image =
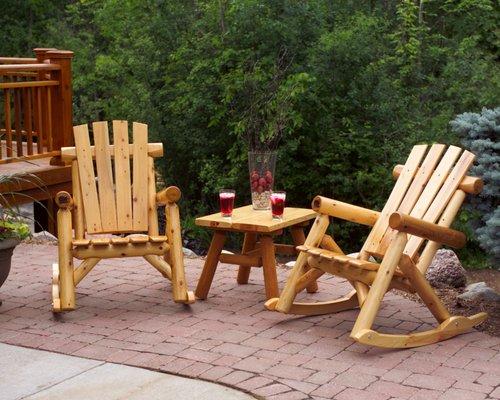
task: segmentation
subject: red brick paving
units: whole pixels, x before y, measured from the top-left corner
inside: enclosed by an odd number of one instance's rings
[[[50,312],[51,265],[56,259],[56,247],[49,245],[20,245],[15,252],[11,275],[0,291],[0,338],[1,342],[131,365],[219,382],[270,400],[331,399],[381,400],[392,399],[424,400],[441,399],[500,399],[500,339],[475,331],[435,345],[409,350],[390,350],[367,347],[353,342],[348,336],[357,312],[349,311],[333,315],[303,318],[265,311],[263,307],[264,292],[261,271],[253,272],[249,285],[236,285],[236,267],[227,265],[219,266],[208,301],[199,301],[190,307],[172,303],[169,283],[141,259],[109,260],[102,262],[78,286],[77,311],[55,316]],[[376,322],[385,331],[395,332],[427,328],[434,321],[423,306],[389,293]],[[350,289],[344,280],[322,277],[319,294],[309,295],[312,299],[325,300],[334,294],[343,295]],[[202,260],[186,260],[188,282],[193,289],[201,270]],[[281,286],[286,277],[287,271],[279,269]]]

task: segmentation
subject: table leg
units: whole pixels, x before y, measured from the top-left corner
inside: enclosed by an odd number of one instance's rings
[[[306,239],[304,231],[302,227],[296,226],[292,226],[290,230],[291,230],[291,235],[295,246],[298,246],[304,244]],[[318,285],[316,281],[312,281],[307,287],[307,292],[310,293],[314,293],[318,291]],[[306,273],[310,268],[306,264],[305,271]]]
[[[206,299],[207,296],[210,289],[222,249],[226,238],[226,232],[222,231],[215,231],[205,260],[205,263],[196,288],[195,295],[198,299]]]
[[[272,236],[268,235],[261,235],[260,237],[263,266],[264,280],[265,286],[266,298],[269,299],[279,297],[279,291],[277,279],[276,265],[275,252],[274,244]]]
[[[242,249],[242,254],[243,254],[254,249],[257,239],[257,235],[254,233],[245,233],[244,238]],[[245,266],[240,265],[238,270],[237,281],[238,284],[247,284],[250,275],[251,267]]]

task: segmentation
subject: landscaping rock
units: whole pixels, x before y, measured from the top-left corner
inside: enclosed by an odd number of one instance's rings
[[[455,253],[451,250],[445,249],[439,249],[437,252],[426,273],[426,277],[431,285],[438,288],[449,287],[457,288],[466,286],[466,272]]]
[[[183,251],[184,257],[189,258],[196,258],[198,257],[196,253],[193,251],[185,247],[183,247]]]
[[[57,237],[56,237],[47,231],[40,231],[42,232],[37,232],[32,234],[32,240],[36,242],[44,243],[48,243],[52,242],[53,243],[57,243],[58,241]]]
[[[476,283],[470,284],[466,287],[464,292],[457,297],[458,302],[463,301],[481,301],[496,302],[500,302],[500,295],[497,293],[484,282],[478,282]]]

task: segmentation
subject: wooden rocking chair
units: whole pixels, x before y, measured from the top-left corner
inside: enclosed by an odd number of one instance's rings
[[[181,198],[180,190],[173,185],[156,194],[156,182],[153,158],[163,156],[162,143],[148,143],[147,125],[133,122],[133,143],[129,144],[128,121],[113,121],[113,145],[109,144],[108,122],[93,122],[94,146],[91,146],[87,124],[74,126],[75,147],[61,148],[62,160],[72,162],[73,198],[66,192],[59,192],[55,200],[59,207],[57,215],[59,262],[53,265],[53,312],[73,310],[75,306],[75,287],[101,259],[142,256],[165,277],[171,280],[174,301],[181,303],[194,303],[194,294],[187,290],[184,268],[179,211],[176,202]],[[158,230],[157,205],[165,205],[166,225],[166,236],[160,236]],[[123,237],[94,237],[86,238],[86,234],[117,234]],[[73,268],[73,257],[83,260],[77,268]],[[132,175],[130,172],[132,159]]]
[[[381,347],[400,348],[421,346],[450,338],[461,333],[482,322],[487,317],[487,313],[479,313],[470,317],[451,316],[426,279],[425,273],[436,252],[442,244],[455,248],[464,247],[466,240],[465,234],[449,228],[455,217],[467,193],[477,194],[482,190],[483,182],[478,178],[465,176],[475,157],[472,153],[451,145],[446,151],[444,145],[434,144],[428,149],[427,145],[414,146],[405,165],[395,167],[393,174],[398,180],[383,210],[378,212],[319,196],[312,201],[312,208],[319,213],[304,245],[296,247],[301,251],[280,297],[271,299],[266,302],[267,309],[293,314],[316,315],[335,312],[360,307],[360,311],[351,333],[351,338],[359,342]],[[404,335],[380,333],[371,329],[385,293],[393,287],[418,294],[440,324],[436,329]],[[335,301],[313,303],[294,302],[296,295],[326,272],[346,278],[355,289],[348,295]],[[330,235],[325,234],[329,224],[329,216],[373,227],[357,258],[352,258],[345,255]],[[370,257],[381,259],[381,263],[370,261]],[[426,239],[424,250],[418,253]]]

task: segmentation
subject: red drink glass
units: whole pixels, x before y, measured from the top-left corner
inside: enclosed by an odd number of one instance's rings
[[[276,191],[278,192],[273,192],[270,197],[272,216],[274,218],[278,219],[282,219],[283,214],[285,205],[286,193],[287,192],[281,191]]]
[[[230,217],[232,216],[232,212],[234,207],[235,191],[230,189],[221,189],[219,192],[220,208],[222,217]]]

